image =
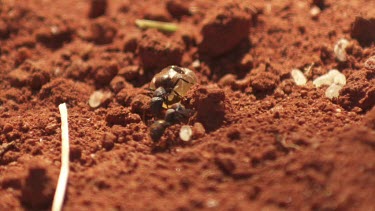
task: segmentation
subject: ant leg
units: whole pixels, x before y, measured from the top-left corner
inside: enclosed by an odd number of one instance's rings
[[[148,91],[147,95],[151,97],[153,96],[153,91],[154,93],[155,89],[147,88],[143,88]]]
[[[178,83],[180,80],[185,81],[183,82],[190,84],[194,84],[190,82],[183,78],[178,78],[174,84],[173,87],[175,87]]]
[[[174,90],[173,89],[174,94],[178,96],[179,98],[183,98],[182,97],[179,93]]]
[[[176,95],[181,98],[182,98],[182,96],[174,90],[174,87],[178,84],[180,80],[184,81],[185,83],[194,84],[190,82],[185,79],[182,78],[178,78],[174,84],[173,87],[173,90],[172,90],[174,93]]]

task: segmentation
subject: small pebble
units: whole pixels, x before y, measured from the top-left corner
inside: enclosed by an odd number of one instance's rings
[[[224,75],[218,82],[218,84],[220,87],[231,86],[236,82],[236,80],[237,76],[233,74],[228,74]]]
[[[203,125],[201,124],[203,123],[197,122],[195,124],[194,122],[193,129],[194,138],[199,138],[204,136],[205,134],[205,129]]]
[[[199,60],[195,60],[194,62],[193,60],[192,67],[197,68],[199,68],[201,64]]]
[[[317,6],[313,6],[310,10],[310,14],[312,18],[317,18],[321,12],[321,9]]]
[[[292,69],[291,74],[292,77],[296,85],[301,86],[305,85],[307,83],[307,79],[301,70],[297,69]]]
[[[112,95],[111,93],[107,91],[103,91],[99,90],[100,91],[96,91],[92,94],[91,95],[89,99],[89,103],[90,107],[95,108],[99,107],[100,105],[109,99]]]
[[[193,134],[191,127],[188,125],[183,125],[180,130],[179,135],[181,139],[182,140],[187,142],[188,140],[189,142]]]
[[[365,68],[371,70],[375,70],[375,56],[371,56],[373,57],[368,58],[365,63]]]
[[[345,62],[347,59],[346,49],[349,45],[349,41],[346,39],[343,38],[339,40],[334,47],[334,51],[335,57],[336,57],[338,61]]]
[[[213,208],[218,206],[219,204],[220,203],[216,200],[214,199],[210,199],[206,202],[206,206],[209,208]]]

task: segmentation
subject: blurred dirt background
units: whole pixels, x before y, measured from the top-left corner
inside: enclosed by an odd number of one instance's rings
[[[226,210],[375,210],[375,184],[375,1],[361,0],[344,1],[324,0],[269,0],[253,1],[167,0],[123,1],[85,0],[31,0],[27,1],[3,0],[0,4],[0,210],[39,210],[50,209],[60,166],[61,129],[58,105],[64,102],[68,105],[71,145],[70,172],[64,210],[194,210],[201,209]],[[196,72],[199,82],[182,102],[195,113],[188,122],[170,126],[158,143],[152,143],[147,130],[154,119],[148,112],[150,99],[144,92],[154,74],[171,64],[187,67]],[[315,88],[311,81],[332,69],[337,69],[347,77],[347,83],[340,92],[340,96],[331,100],[324,96],[326,87]],[[153,29],[141,30],[135,24],[135,19],[147,19],[177,23],[180,28],[174,33],[165,33]],[[98,108],[91,108],[88,103],[89,97],[97,89],[111,94]],[[346,62],[335,59],[334,46],[342,37],[350,42],[346,50]],[[308,84],[297,87],[289,73],[294,67],[302,70],[308,78]],[[194,135],[190,142],[181,141],[178,134],[182,124],[192,125]]]

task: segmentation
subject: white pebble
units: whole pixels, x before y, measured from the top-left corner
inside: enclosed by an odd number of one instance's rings
[[[335,98],[333,97],[337,97],[339,96],[339,92],[342,88],[344,86],[336,84],[331,84],[327,89],[325,93],[325,96],[330,99]]]
[[[188,140],[189,142],[193,133],[191,127],[188,125],[183,125],[180,130],[179,135],[181,139],[182,140],[187,142]]]
[[[292,69],[291,74],[292,77],[296,85],[301,86],[305,85],[307,83],[307,79],[301,70],[297,69]]]
[[[209,208],[213,208],[218,206],[219,204],[220,203],[216,200],[214,199],[210,199],[206,202],[206,206]]]
[[[315,18],[321,13],[321,9],[319,7],[315,6],[313,6],[310,10],[310,15],[314,18]]]
[[[90,107],[95,108],[99,107],[100,105],[111,97],[111,93],[107,91],[108,92],[104,92],[100,90],[94,92],[90,95],[89,102]]]
[[[201,65],[199,60],[195,60],[194,62],[193,60],[192,67],[197,68],[201,67],[199,66]]]
[[[336,57],[338,61],[345,62],[347,59],[346,49],[349,45],[349,41],[343,38],[336,43],[334,47],[334,51],[335,57]]]

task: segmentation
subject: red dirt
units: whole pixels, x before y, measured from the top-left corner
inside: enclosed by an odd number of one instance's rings
[[[60,166],[61,129],[58,105],[64,102],[68,105],[71,146],[70,174],[64,206],[65,210],[191,210],[199,209],[244,210],[375,210],[375,71],[374,67],[375,45],[374,34],[375,2],[366,0],[340,1],[327,0],[309,1],[229,1],[183,0],[111,1],[100,0],[28,1],[22,2],[3,0],[0,10],[0,210],[50,209]],[[149,113],[150,99],[144,90],[155,73],[170,64],[188,67],[195,71],[201,83],[191,89],[183,102],[186,107],[196,112],[187,123],[193,126],[193,140],[185,142],[179,139],[179,129],[183,123],[169,126],[158,143],[153,143],[148,134],[148,128],[155,118]],[[325,88],[315,88],[311,81],[334,67],[347,76],[347,83],[340,92],[340,96],[331,101],[324,96]],[[140,18],[174,22],[180,25],[178,32],[170,33],[138,29],[133,22]],[[112,97],[96,109],[90,108],[88,102],[90,95],[98,89],[112,92]],[[350,41],[345,62],[336,61],[333,50],[334,46],[341,37]],[[308,70],[306,74],[309,80],[306,86],[296,86],[289,73],[294,68]],[[311,9],[321,11],[316,15],[310,13]]]

